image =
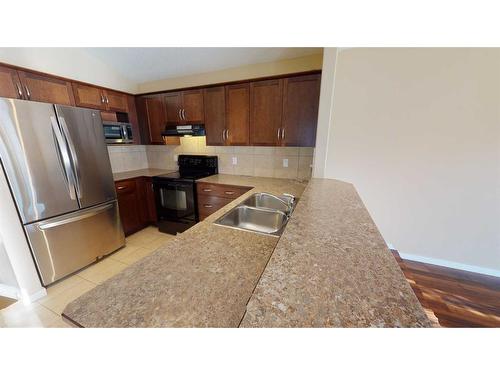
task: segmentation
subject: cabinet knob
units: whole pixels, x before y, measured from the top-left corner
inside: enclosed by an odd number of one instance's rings
[[[214,206],[209,204],[204,204],[204,207],[208,208],[212,208]]]
[[[232,195],[236,193],[233,191],[225,191],[225,194],[230,195]]]
[[[213,189],[204,188],[203,191],[206,192],[211,192],[212,190]]]

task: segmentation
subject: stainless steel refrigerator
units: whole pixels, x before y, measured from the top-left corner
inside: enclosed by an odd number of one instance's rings
[[[123,246],[125,239],[119,216],[116,194],[99,111],[73,107],[11,99],[0,98],[0,159],[29,242],[43,284],[47,285],[86,266],[101,257]]]

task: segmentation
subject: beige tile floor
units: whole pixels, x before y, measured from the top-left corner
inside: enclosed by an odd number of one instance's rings
[[[67,323],[63,321],[60,315],[67,304],[137,261],[151,253],[166,242],[172,240],[174,236],[161,233],[154,227],[149,227],[126,238],[126,246],[95,264],[47,288],[47,296],[26,307],[22,302],[17,302],[5,308],[0,311],[0,327],[70,327]]]

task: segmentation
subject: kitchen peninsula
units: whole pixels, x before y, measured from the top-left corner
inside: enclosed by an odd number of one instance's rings
[[[70,303],[63,312],[63,317],[77,326],[88,327],[369,327],[429,327],[430,323],[354,188],[351,184],[335,180],[312,179],[309,183],[283,179],[224,175],[214,175],[198,181],[208,183],[252,186],[252,189],[145,258]],[[300,199],[284,232],[280,238],[217,226],[213,222],[250,195],[257,192],[292,193]]]

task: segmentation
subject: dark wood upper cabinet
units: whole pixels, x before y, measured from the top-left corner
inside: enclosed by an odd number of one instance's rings
[[[106,103],[106,110],[110,111],[123,112],[127,112],[129,111],[127,99],[127,95],[119,92],[108,90],[103,90],[103,95],[105,99]]]
[[[204,117],[203,94],[202,90],[188,90],[184,91],[174,92],[164,94],[166,111],[167,122],[171,125],[184,124],[189,124],[204,123]]]
[[[73,83],[73,89],[75,100],[76,105],[80,107],[102,110],[106,110],[106,105],[104,96],[101,89],[97,87],[78,83]]]
[[[281,144],[285,146],[297,146],[312,147],[315,145],[320,89],[320,84],[321,78],[320,74],[308,75],[288,78],[284,79],[283,90],[283,115],[281,140]]]
[[[149,139],[151,144],[164,144],[164,142],[161,133],[164,130],[166,122],[165,113],[165,109],[162,95],[157,95],[146,98],[145,104],[146,108],[146,116],[147,124],[149,132]]]
[[[24,98],[20,80],[18,74],[17,70],[6,67],[0,66],[0,97],[20,99]]]
[[[247,82],[246,84],[226,85],[226,144],[240,146],[249,145],[249,136],[250,86]]]
[[[183,90],[154,95],[148,94],[136,97],[137,111],[145,114],[139,116],[144,134],[149,133],[142,139],[155,143],[163,143],[160,134],[165,125],[170,126],[201,123],[205,125],[206,137],[206,144],[210,146],[244,146],[248,145],[263,146],[298,146],[311,147],[315,145],[319,100],[321,73],[304,73],[246,81],[238,83]],[[163,115],[157,101],[149,98],[163,95]],[[142,117],[150,119],[141,121]],[[164,123],[158,120],[163,117]]]
[[[182,121],[181,113],[182,105],[182,92],[174,92],[170,93],[164,94],[164,98],[166,111],[166,118],[168,123],[173,125],[180,124]]]
[[[226,116],[225,109],[225,90],[224,86],[208,88],[203,90],[205,127],[206,135],[206,144],[210,146],[220,146],[225,145]]]
[[[121,112],[128,113],[128,95],[110,90],[101,89],[101,88],[89,85],[77,83],[73,83],[73,89],[76,105],[82,107],[108,111]]]
[[[269,80],[250,83],[250,144],[258,146],[274,146],[279,145],[280,138],[280,129],[282,122],[282,95],[283,91],[282,87],[283,81],[279,79],[277,80]]]
[[[36,101],[67,105],[75,105],[75,102],[71,82],[55,78],[49,76],[41,75],[25,71],[19,71],[19,77],[25,93],[25,99]]]
[[[203,94],[202,90],[190,90],[182,92],[182,113],[181,113],[184,123],[193,124],[200,123],[204,123],[204,109]]]

